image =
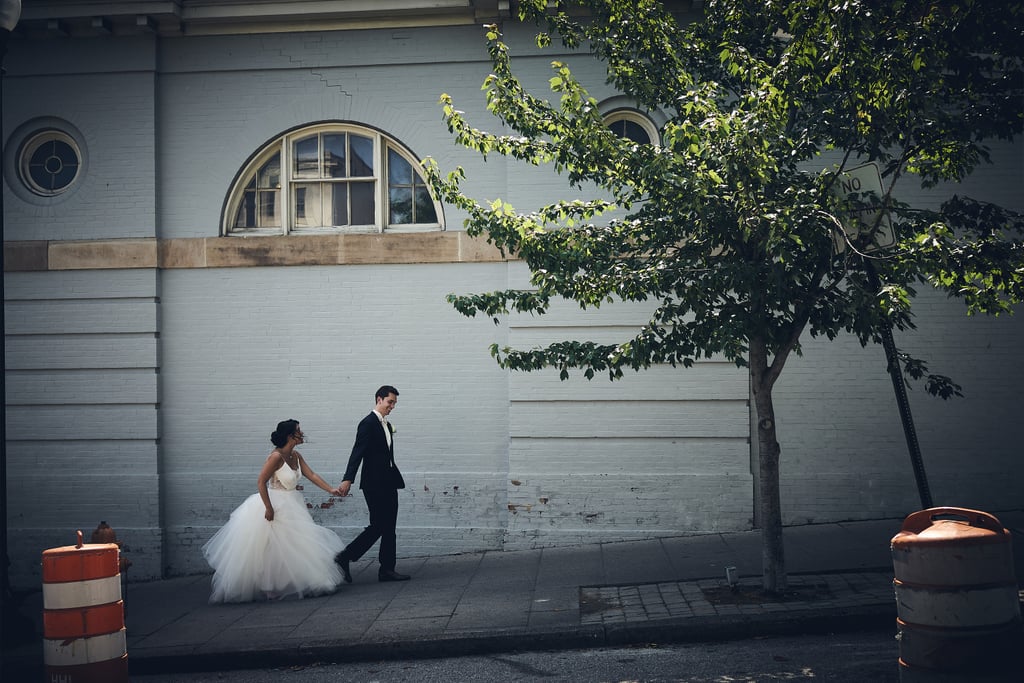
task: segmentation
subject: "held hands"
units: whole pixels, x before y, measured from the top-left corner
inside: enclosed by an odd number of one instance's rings
[[[331,494],[336,495],[342,497],[348,496],[350,491],[351,483],[350,481],[343,481]]]

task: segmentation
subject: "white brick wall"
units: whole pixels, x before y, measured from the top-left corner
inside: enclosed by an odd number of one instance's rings
[[[844,336],[832,343],[806,339],[803,358],[792,358],[775,389],[775,406],[782,453],[783,511],[788,524],[903,515],[922,507],[882,347],[861,348],[855,340]],[[947,300],[933,292],[921,291],[915,306],[917,331],[895,333],[896,346],[928,361],[931,372],[948,375],[963,386],[965,398],[944,401],[928,395],[919,383],[909,388],[909,401],[934,504],[972,507],[983,510],[1018,509],[1024,501],[1024,459],[1020,458],[1024,427],[1019,418],[1019,387],[1024,380],[1024,368],[1019,359],[1019,346],[1024,330],[1024,320],[1017,316],[967,318],[961,303]]]
[[[99,522],[106,521],[129,547],[124,550],[133,563],[132,576],[147,578],[161,575],[160,486],[158,459],[158,381],[156,272],[150,270],[103,271],[8,273],[5,278],[7,354],[7,421],[8,523],[11,533],[12,581],[22,585],[38,583],[42,550],[75,544],[77,530],[82,530],[87,543]]]
[[[392,422],[397,427],[396,456],[410,487],[403,496],[402,525],[427,539],[436,532],[447,535],[453,527],[479,527],[482,536],[496,536],[505,510],[504,478],[507,467],[507,379],[485,351],[494,331],[490,322],[462,319],[443,299],[449,291],[501,282],[504,266],[409,266],[405,267],[265,268],[164,272],[162,298],[164,481],[167,527],[174,532],[186,526],[209,535],[225,521],[230,510],[254,490],[255,475],[271,448],[268,437],[279,419],[298,418],[312,441],[303,451],[312,466],[330,481],[340,482],[358,420],[373,408],[373,392],[384,383],[396,385],[402,394]],[[324,521],[348,538],[367,523],[364,502],[356,496],[324,514]],[[185,549],[169,548],[169,567],[193,567],[198,560]],[[306,486],[312,501],[327,498],[318,488]],[[461,540],[454,548],[467,549]]]
[[[400,551],[407,555],[429,546],[433,553],[499,547],[507,530],[512,544],[522,543],[521,531],[538,527],[532,542],[558,542],[584,535],[610,538],[747,526],[751,517],[745,374],[726,364],[716,374],[703,367],[692,374],[694,394],[717,377],[728,381],[730,401],[681,401],[671,398],[687,376],[680,371],[663,375],[675,385],[667,388],[652,374],[613,384],[602,378],[586,385],[551,382],[551,375],[507,375],[494,365],[486,346],[509,333],[485,320],[462,319],[443,299],[447,292],[506,286],[506,265],[415,266],[167,271],[162,275],[163,419],[164,484],[167,528],[212,534],[235,505],[253,492],[255,476],[270,447],[267,438],[277,420],[295,416],[314,441],[304,452],[314,467],[331,481],[340,480],[356,423],[372,406],[372,393],[382,382],[396,385],[402,394],[392,422],[397,426],[397,457],[409,485],[402,498]],[[318,512],[318,518],[348,539],[367,523],[363,502],[358,496]],[[167,548],[171,572],[202,568],[194,548]],[[329,496],[307,485],[309,500],[318,506]],[[622,445],[642,451],[624,456]],[[510,404],[509,382],[517,387]]]

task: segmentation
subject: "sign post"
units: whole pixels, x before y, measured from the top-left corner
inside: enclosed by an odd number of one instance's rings
[[[843,253],[848,242],[855,244],[860,253],[865,254],[895,246],[895,236],[891,223],[880,202],[884,194],[877,164],[869,163],[841,172],[835,192],[838,196],[848,198],[858,206],[843,224],[844,234],[834,233],[834,242],[837,255]],[[926,509],[932,507],[932,499],[904,381],[890,324],[886,323],[881,328],[882,344],[887,358],[887,371],[891,379],[922,506]],[[881,291],[882,285],[871,258],[864,258],[865,267],[872,287],[877,292]],[[869,202],[872,194],[879,200],[872,206]],[[870,241],[865,240],[866,244],[857,243],[866,236],[870,236]]]

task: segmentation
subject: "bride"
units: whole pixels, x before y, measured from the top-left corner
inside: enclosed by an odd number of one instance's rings
[[[269,455],[258,477],[256,494],[252,494],[232,512],[228,521],[203,547],[203,555],[214,570],[210,602],[247,602],[259,597],[271,599],[293,596],[317,595],[334,591],[342,581],[341,572],[333,558],[345,545],[334,532],[315,523],[309,513],[302,493],[296,487],[302,474],[322,489],[334,495],[341,495],[309,466],[295,447],[305,442],[299,423],[295,419],[279,422],[270,439],[276,447]]]

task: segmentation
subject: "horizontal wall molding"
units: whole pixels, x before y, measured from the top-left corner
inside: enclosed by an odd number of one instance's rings
[[[13,241],[4,243],[4,272],[20,272],[149,268],[178,269],[280,266],[501,262],[509,259],[482,238],[472,237],[460,230],[428,233],[387,233],[158,239],[154,238],[71,241]]]

